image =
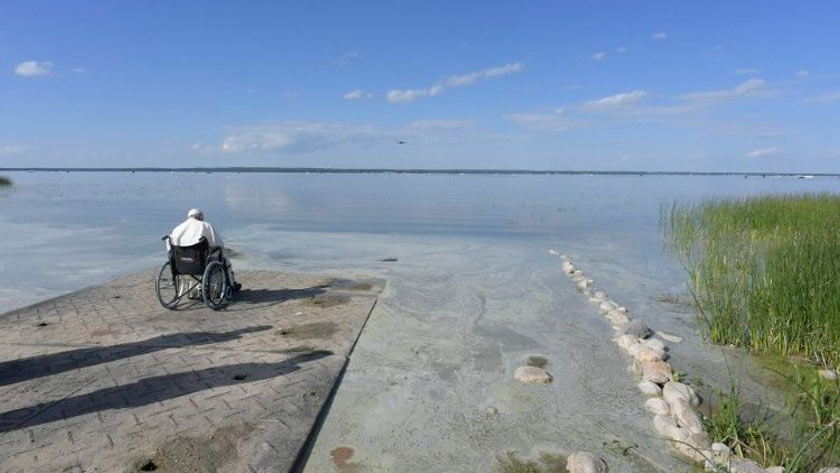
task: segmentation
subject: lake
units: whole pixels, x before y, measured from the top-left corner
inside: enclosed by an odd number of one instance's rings
[[[7,310],[163,263],[165,252],[160,238],[181,221],[190,207],[201,207],[229,246],[242,255],[233,261],[238,268],[383,276],[389,283],[354,353],[338,395],[312,453],[308,470],[324,472],[332,449],[351,441],[359,461],[389,471],[427,471],[430,460],[441,467],[435,471],[463,471],[464,466],[489,472],[497,455],[512,450],[527,456],[543,450],[590,450],[613,440],[637,445],[637,457],[609,457],[615,471],[681,471],[684,466],[663,452],[627,367],[628,361],[610,341],[611,329],[561,272],[559,259],[548,252],[551,248],[568,255],[613,298],[655,329],[681,335],[685,341],[672,347],[674,369],[722,386],[732,371],[745,380],[745,390],[771,405],[779,400],[761,389],[762,374],[748,358],[704,343],[691,310],[662,300],[684,293],[684,272],[665,248],[659,226],[660,206],[680,200],[775,193],[840,192],[840,178],[829,177],[810,179],[728,176],[339,174],[8,172],[14,187],[0,191],[0,233],[5,256],[0,262],[0,305]],[[512,371],[533,353],[547,357],[555,381],[542,392],[524,391],[509,382]],[[500,415],[487,423],[486,407],[498,408]]]

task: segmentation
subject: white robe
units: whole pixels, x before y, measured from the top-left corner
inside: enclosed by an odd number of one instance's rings
[[[198,243],[202,237],[206,239],[210,249],[219,248],[223,248],[223,244],[222,239],[216,234],[212,225],[194,218],[188,218],[184,222],[175,227],[169,235],[171,244],[177,246],[191,246]],[[168,249],[169,241],[166,245]]]

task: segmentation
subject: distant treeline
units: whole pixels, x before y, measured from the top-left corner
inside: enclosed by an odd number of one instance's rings
[[[606,171],[584,170],[538,170],[516,169],[410,169],[388,168],[321,168],[299,167],[206,167],[177,168],[159,167],[129,168],[73,168],[29,167],[27,168],[0,168],[0,171],[33,172],[173,172],[200,173],[312,173],[335,174],[414,174],[483,175],[602,175],[625,176],[705,176],[790,177],[808,178],[813,177],[840,177],[840,173],[782,173],[760,172],[682,172],[660,171]]]

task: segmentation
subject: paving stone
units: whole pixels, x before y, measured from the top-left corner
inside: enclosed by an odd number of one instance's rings
[[[190,470],[190,461],[212,455],[220,471],[283,472],[291,468],[335,384],[385,282],[366,278],[358,283],[315,276],[256,271],[236,272],[245,288],[225,310],[212,311],[198,303],[187,303],[174,312],[161,308],[154,293],[155,271],[146,271],[0,315],[0,471],[134,471],[151,459],[161,464],[176,461],[182,470]],[[183,451],[181,459],[171,456]]]

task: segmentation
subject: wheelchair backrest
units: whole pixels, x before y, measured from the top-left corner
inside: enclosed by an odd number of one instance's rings
[[[174,268],[175,273],[186,275],[202,275],[206,267],[209,248],[207,241],[202,238],[197,244],[184,247],[171,245],[170,252],[170,261]]]

